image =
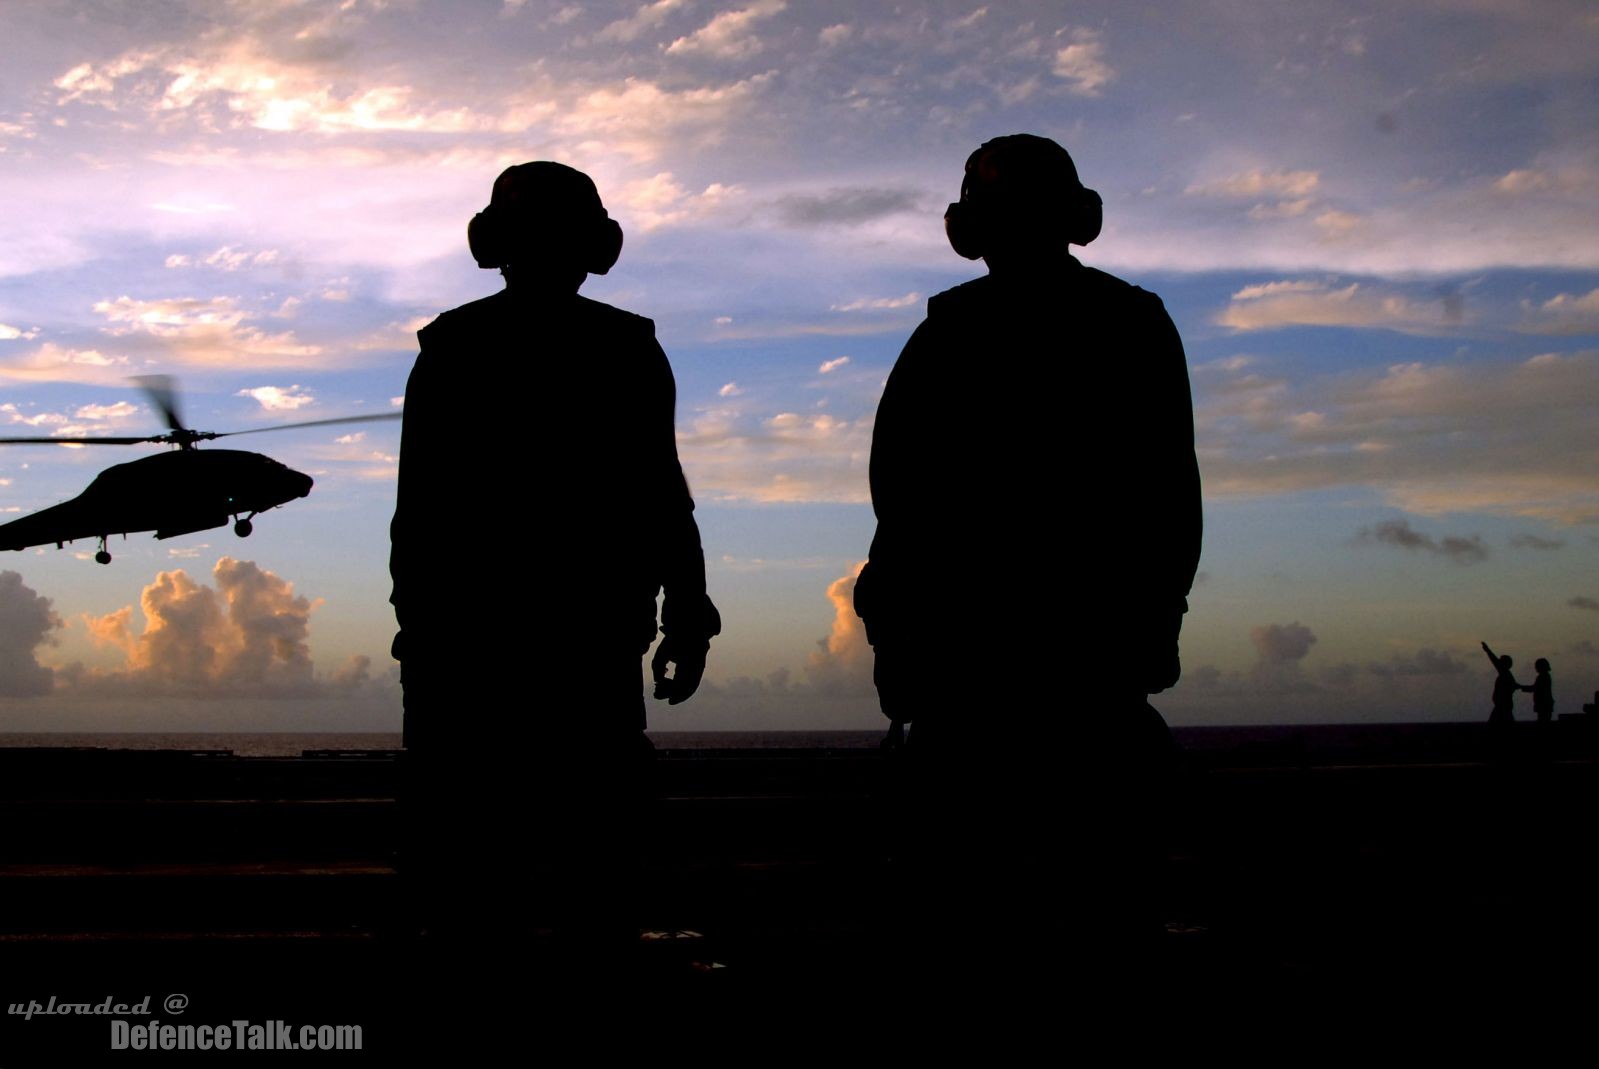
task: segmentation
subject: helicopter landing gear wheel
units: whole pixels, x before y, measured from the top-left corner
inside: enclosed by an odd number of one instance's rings
[[[236,521],[234,525],[234,532],[238,537],[243,538],[247,537],[253,532],[253,524],[249,518],[243,518]]]
[[[109,564],[113,558],[106,548],[106,537],[102,536],[99,540],[99,548],[94,558],[97,563],[104,565]]]

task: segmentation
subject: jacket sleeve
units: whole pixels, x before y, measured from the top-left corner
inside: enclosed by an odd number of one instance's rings
[[[1177,329],[1158,297],[1150,296],[1150,347],[1161,386],[1153,421],[1161,442],[1158,498],[1166,502],[1164,521],[1166,544],[1158,558],[1165,563],[1158,573],[1160,586],[1159,597],[1178,603],[1190,593],[1201,555],[1203,528],[1202,489],[1196,454],[1192,395],[1184,350]]]
[[[390,563],[392,586],[390,598],[399,628],[392,650],[395,659],[403,661],[406,631],[414,633],[424,627],[420,598],[420,562],[428,541],[424,528],[428,516],[421,502],[436,501],[435,485],[440,464],[433,454],[439,445],[435,411],[439,403],[431,370],[438,357],[433,328],[429,327],[419,332],[421,350],[407,381],[402,422],[395,510],[390,527],[391,548]]]
[[[646,401],[646,478],[654,499],[651,537],[656,543],[657,576],[664,594],[661,631],[678,637],[707,640],[721,630],[719,613],[707,595],[704,559],[700,533],[694,515],[694,503],[677,452],[675,426],[675,382],[668,359],[650,330],[646,358],[651,382]]]

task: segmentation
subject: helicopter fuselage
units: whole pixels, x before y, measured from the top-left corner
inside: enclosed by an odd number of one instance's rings
[[[249,533],[248,517],[309,494],[313,478],[260,454],[240,450],[183,448],[107,468],[78,497],[0,526],[0,550],[20,550],[35,546],[148,531],[161,539],[222,526],[241,516],[239,534]]]

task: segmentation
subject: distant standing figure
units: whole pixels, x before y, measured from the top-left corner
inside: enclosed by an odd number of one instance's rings
[[[1518,684],[1511,672],[1513,661],[1509,655],[1501,656],[1496,655],[1484,640],[1482,648],[1495,668],[1497,673],[1493,689],[1493,705],[1489,720],[1490,724],[1507,724],[1513,722],[1513,699],[1518,690],[1531,689]]]
[[[1550,663],[1544,658],[1539,658],[1535,663],[1536,674],[1534,684],[1523,688],[1533,693],[1533,706],[1539,723],[1550,723],[1553,717],[1554,701],[1552,694],[1552,680]]]

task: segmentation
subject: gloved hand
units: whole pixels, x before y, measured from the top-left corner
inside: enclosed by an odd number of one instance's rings
[[[655,698],[667,700],[672,706],[685,701],[695,693],[703,677],[709,648],[709,639],[680,639],[667,633],[662,639],[651,661]],[[675,665],[675,671],[668,675],[668,665]]]

